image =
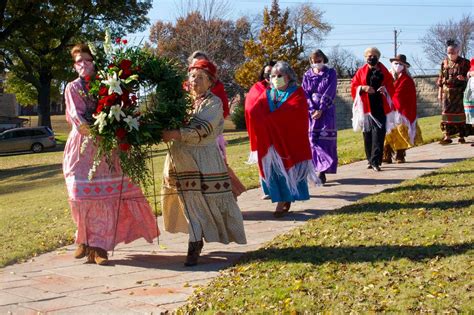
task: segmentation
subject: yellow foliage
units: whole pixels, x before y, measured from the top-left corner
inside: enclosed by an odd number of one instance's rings
[[[294,32],[288,21],[289,12],[287,9],[282,13],[279,8],[278,1],[274,0],[271,9],[265,8],[263,15],[263,26],[257,40],[251,39],[244,43],[244,53],[246,60],[236,71],[235,78],[238,84],[247,89],[257,82],[259,74],[263,65],[271,60],[276,61],[285,61],[289,63],[300,78],[303,75],[306,64],[306,60],[302,60],[300,56],[304,49],[298,45],[295,39]]]

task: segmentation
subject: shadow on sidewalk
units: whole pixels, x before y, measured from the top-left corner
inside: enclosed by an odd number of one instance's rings
[[[276,218],[273,216],[274,206],[267,211],[262,211],[258,210],[254,211],[242,211],[244,221],[295,221],[299,222],[303,221],[307,221],[311,219],[317,218],[323,215],[331,212],[331,210],[325,210],[307,209],[294,211],[290,210],[286,215],[280,218]]]
[[[341,195],[329,195],[325,194],[319,195],[310,195],[310,198],[333,199],[340,199],[348,201],[356,201],[365,197],[371,195],[371,193],[366,193],[360,192],[360,193],[344,191],[343,193],[345,194]]]
[[[217,271],[226,267],[242,255],[242,253],[219,251],[215,251],[207,253],[205,252],[201,254],[198,265],[191,267],[185,267],[184,262],[186,258],[186,255],[174,253],[170,253],[170,255],[150,254],[135,254],[127,255],[125,259],[113,259],[113,256],[109,261],[109,266],[127,266],[138,267],[148,269],[156,269],[158,273],[160,270],[185,271],[193,272],[212,271]]]
[[[307,246],[283,248],[271,248],[261,249],[248,255],[244,260],[245,264],[254,260],[263,261],[274,261],[299,262],[317,264],[322,264],[328,262],[350,263],[365,262],[390,261],[396,259],[409,259],[413,261],[420,261],[430,259],[437,257],[445,257],[464,254],[474,248],[474,243],[471,242],[452,245],[438,244],[423,246],[393,245],[367,246],[326,247],[322,246]]]
[[[409,159],[409,155],[408,155],[406,164],[410,164],[429,163],[442,163],[446,164],[449,163],[453,163],[458,162],[464,160],[464,158],[448,158],[432,159],[424,160],[410,161]]]
[[[403,181],[405,179],[399,178],[401,179],[382,179],[376,178],[378,179],[370,178],[342,178],[334,181],[332,182],[334,183],[338,183],[341,185],[388,185],[397,184]]]

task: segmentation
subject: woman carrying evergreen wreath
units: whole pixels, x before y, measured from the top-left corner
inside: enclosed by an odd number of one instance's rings
[[[67,187],[72,215],[77,227],[75,243],[79,244],[74,254],[75,259],[87,256],[87,262],[103,265],[108,263],[107,251],[113,250],[116,245],[121,242],[129,243],[142,237],[151,243],[159,234],[151,207],[139,187],[131,183],[128,178],[123,176],[117,154],[113,155],[114,169],[110,170],[108,163],[104,160],[100,163],[95,172],[92,181],[87,178],[93,163],[97,147],[91,143],[83,147],[84,139],[90,135],[89,125],[92,120],[92,114],[96,112],[96,103],[88,94],[88,82],[95,74],[92,53],[87,45],[80,44],[73,47],[71,54],[74,64],[74,68],[79,75],[77,79],[68,84],[65,91],[66,113],[66,119],[72,127],[64,150],[63,171]]]
[[[236,198],[246,191],[246,189],[233,170],[227,163],[226,146],[227,144],[222,133],[218,135],[216,140],[221,153],[227,166],[231,180],[232,184],[232,191],[235,198]],[[225,119],[229,116],[230,112],[229,105],[229,101],[223,84],[216,76],[216,78],[210,90],[212,93],[221,99],[223,107],[223,118]],[[190,66],[194,63],[200,60],[206,60],[212,62],[204,51],[197,50],[190,55],[188,59],[188,66]]]
[[[218,242],[226,244],[233,242],[244,245],[246,241],[242,215],[232,193],[232,185],[226,165],[217,145],[216,138],[222,133],[224,122],[222,101],[210,91],[216,78],[216,66],[208,60],[198,60],[189,66],[189,87],[193,101],[193,112],[187,125],[177,130],[164,131],[162,135],[163,141],[168,142],[173,141],[165,161],[162,191],[162,205],[165,230],[172,233],[189,233],[188,253],[185,262],[185,266],[192,266],[196,265],[203,246],[203,238],[207,242]]]

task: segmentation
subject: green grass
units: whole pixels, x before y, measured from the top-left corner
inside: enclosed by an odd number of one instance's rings
[[[63,153],[62,151],[69,129],[64,116],[52,116],[52,124],[59,142],[58,148],[54,151],[37,154],[24,154],[0,156],[0,267],[19,261],[22,261],[43,252],[50,251],[73,241],[74,227],[70,214],[67,199],[67,195],[61,168]],[[256,165],[246,165],[249,151],[249,145],[246,131],[232,131],[224,133],[228,143],[228,159],[231,166],[248,189],[259,187],[258,176],[258,170]],[[348,130],[341,130],[338,139],[339,163],[344,164],[359,160],[364,159],[364,154],[361,134]],[[420,119],[420,124],[423,132],[425,143],[431,142],[439,138],[441,134],[438,127],[439,121],[439,116]],[[165,145],[157,146],[153,162],[158,193],[161,179],[164,157],[166,153]],[[155,202],[153,197],[149,196],[150,201],[153,206]],[[231,128],[231,123],[226,121],[226,128]],[[160,213],[160,205],[158,201],[156,209]],[[31,125],[35,125],[34,116]]]
[[[407,181],[397,187],[369,197],[335,212],[310,221],[286,234],[278,237],[261,249],[248,254],[235,266],[226,270],[205,288],[198,288],[187,304],[178,311],[186,313],[202,312],[215,314],[223,311],[235,313],[281,313],[288,314],[325,312],[330,314],[387,312],[392,313],[472,313],[474,309],[474,283],[472,278],[474,266],[474,203],[472,197],[474,193],[474,159],[470,159],[413,180]]]

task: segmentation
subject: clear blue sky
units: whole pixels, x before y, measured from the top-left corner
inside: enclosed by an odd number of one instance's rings
[[[438,23],[443,23],[450,19],[458,20],[464,15],[471,14],[474,18],[474,0],[377,0],[361,0],[357,1],[349,0],[291,0],[286,1],[279,1],[281,8],[291,7],[301,3],[312,3],[324,12],[324,20],[334,27],[321,45],[321,49],[328,51],[334,46],[339,44],[341,48],[345,48],[362,57],[364,49],[369,46],[377,46],[382,53],[382,60],[387,66],[394,53],[394,29],[400,31],[398,38],[399,43],[398,52],[407,55],[409,63],[414,55],[424,60],[423,68],[432,72],[437,68],[424,59],[424,52],[419,40],[425,34],[429,27]],[[230,0],[231,9],[228,18],[235,19],[241,16],[252,17],[263,12],[264,7],[270,7],[272,0]],[[152,24],[159,20],[173,22],[179,14],[180,0],[153,0],[153,7],[148,14]],[[130,39],[148,38],[148,26],[146,31],[129,35]]]

